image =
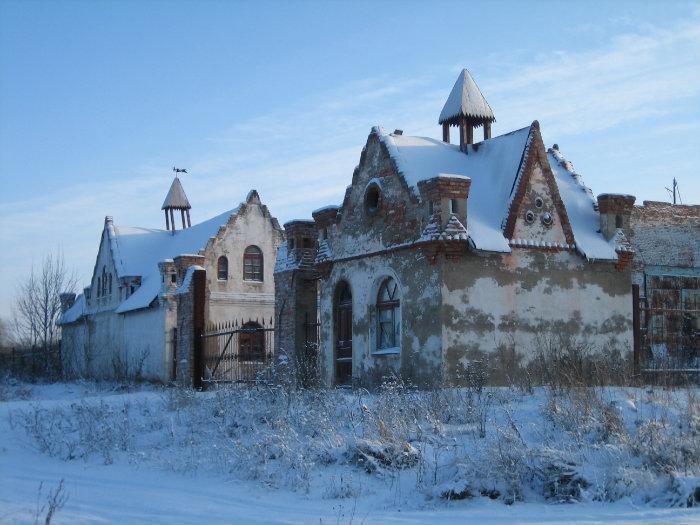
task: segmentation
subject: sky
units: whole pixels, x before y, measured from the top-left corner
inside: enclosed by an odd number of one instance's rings
[[[667,189],[676,177],[683,202],[700,204],[700,2],[569,2],[539,1],[449,2],[433,1],[277,2],[79,1],[43,2],[0,0],[0,317],[10,318],[15,288],[47,253],[61,251],[83,286],[90,280],[105,215],[112,215],[117,225],[165,227],[160,207],[171,183],[173,165],[189,170],[181,179],[191,203],[193,224],[235,207],[253,187],[280,221],[310,217],[311,211],[327,204],[340,204],[372,125],[402,129],[407,134],[442,138],[437,118],[461,68],[469,68],[496,115],[493,136],[539,122],[546,145],[556,143],[595,193],[632,193],[638,200],[670,200]]]

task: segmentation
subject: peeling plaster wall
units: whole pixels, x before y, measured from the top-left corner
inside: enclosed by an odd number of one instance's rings
[[[548,252],[515,248],[512,254],[501,256],[481,256],[469,254],[457,260],[443,261],[443,336],[446,370],[451,380],[472,359],[498,350],[499,345],[511,346],[527,361],[538,347],[538,337],[570,337],[601,350],[614,346],[625,352],[632,349],[632,304],[629,270],[617,271],[613,263],[589,263],[573,252]]]
[[[420,385],[431,384],[441,373],[441,331],[439,319],[440,303],[440,287],[439,270],[435,265],[431,265],[421,252],[411,250],[384,256],[373,257],[336,264],[328,277],[321,281],[321,346],[323,381],[327,384],[334,384],[335,326],[333,302],[336,288],[341,281],[346,281],[351,288],[353,309],[353,378],[356,383],[371,387],[380,383],[383,377],[390,375],[400,375]],[[399,285],[401,323],[399,352],[395,354],[381,355],[376,354],[376,302],[380,285],[386,277],[393,277]]]
[[[632,350],[632,305],[630,268],[618,271],[614,262],[588,261],[574,251],[550,251],[514,248],[511,254],[491,254],[468,251],[466,241],[447,255],[433,245],[411,243],[419,238],[428,218],[428,210],[397,172],[393,162],[375,136],[370,136],[340,211],[340,222],[329,229],[328,242],[333,262],[320,280],[321,352],[322,381],[334,385],[335,373],[335,336],[334,301],[336,288],[343,279],[350,285],[353,299],[353,380],[361,385],[376,386],[383,376],[394,372],[421,385],[457,380],[468,360],[498,353],[504,344],[514,349],[527,361],[532,355],[539,337],[568,336],[602,351],[615,347],[624,353]],[[532,207],[537,216],[532,225],[517,221],[514,237],[566,243],[562,222],[540,166],[535,164],[521,208]],[[394,277],[401,287],[401,319],[400,352],[394,355],[376,355],[376,297],[381,280],[388,275]],[[376,183],[382,191],[377,211],[368,210],[365,200],[366,187]],[[539,216],[548,210],[553,216],[553,225],[545,226]],[[542,208],[534,208],[537,196],[543,199]]]

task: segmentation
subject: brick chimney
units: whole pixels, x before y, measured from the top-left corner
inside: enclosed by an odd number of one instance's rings
[[[206,259],[204,256],[191,254],[182,254],[174,258],[174,266],[177,277],[177,282],[181,283],[184,278],[188,268],[191,266],[204,266]]]
[[[634,196],[621,194],[602,194],[597,197],[597,201],[600,221],[600,231],[608,241],[614,236],[617,229],[622,229],[623,233],[629,234],[630,216],[636,199]]]
[[[438,175],[440,176],[418,182],[418,186],[422,199],[426,204],[426,213],[428,217],[435,215],[439,216],[441,228],[445,228],[450,220],[451,216],[455,215],[465,228],[467,227],[467,201],[472,180],[468,177],[456,175]]]
[[[177,271],[175,263],[173,259],[164,259],[158,263],[158,265],[161,277],[161,288],[163,292],[173,292],[177,286]]]
[[[74,305],[76,297],[76,294],[71,292],[64,292],[59,294],[60,303],[61,307],[61,312],[64,313]]]
[[[287,242],[287,258],[301,265],[312,265],[315,259],[318,245],[317,239],[318,235],[315,221],[311,220],[293,220],[284,224],[284,226]]]

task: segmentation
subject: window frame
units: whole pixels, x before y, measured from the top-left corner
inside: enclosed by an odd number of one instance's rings
[[[400,353],[401,345],[401,307],[400,292],[398,284],[395,278],[388,276],[382,280],[377,292],[375,307],[375,319],[374,328],[376,333],[374,339],[374,355],[381,355],[396,354]]]
[[[257,245],[250,245],[245,248],[243,258],[243,280],[249,282],[264,282],[264,260],[262,251]],[[256,262],[258,262],[257,266],[256,270]]]
[[[227,281],[229,276],[228,265],[228,258],[224,255],[222,255],[217,258],[217,281]]]

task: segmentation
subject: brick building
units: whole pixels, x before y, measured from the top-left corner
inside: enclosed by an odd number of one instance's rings
[[[632,347],[631,249],[627,237],[635,197],[606,194],[596,199],[556,146],[545,149],[538,122],[492,139],[493,112],[469,72],[464,70],[456,81],[439,118],[443,140],[408,136],[398,129],[392,133],[373,127],[341,204],[314,211],[312,220],[286,223],[287,241],[277,254],[276,283],[277,342],[279,351],[314,361],[323,384],[375,384],[387,375],[399,375],[418,384],[459,383],[474,362],[487,367],[495,381],[506,358],[515,363],[526,362],[546,339],[572,339],[600,352],[629,351]],[[308,353],[309,343],[316,341],[308,319],[318,319],[318,355]],[[450,143],[450,128],[458,129],[459,145]],[[474,131],[483,127],[484,140],[474,144]]]
[[[245,201],[235,208],[199,224],[191,225],[190,206],[179,179],[175,177],[162,208],[165,212],[166,230],[117,226],[111,217],[106,217],[91,281],[81,295],[67,294],[62,295],[63,313],[59,323],[62,329],[61,351],[65,370],[76,375],[96,377],[135,376],[151,380],[168,381],[183,375],[192,380],[192,359],[195,316],[200,325],[238,320],[243,323],[272,318],[274,314],[274,260],[284,234],[276,219],[272,217],[254,189],[250,191]],[[177,214],[181,220],[182,228],[177,227]]]
[[[700,206],[672,204],[662,202],[644,201],[642,206],[635,206],[631,214],[629,238],[635,250],[633,265],[632,282],[637,288],[639,296],[640,326],[639,337],[641,367],[655,369],[700,370]]]

